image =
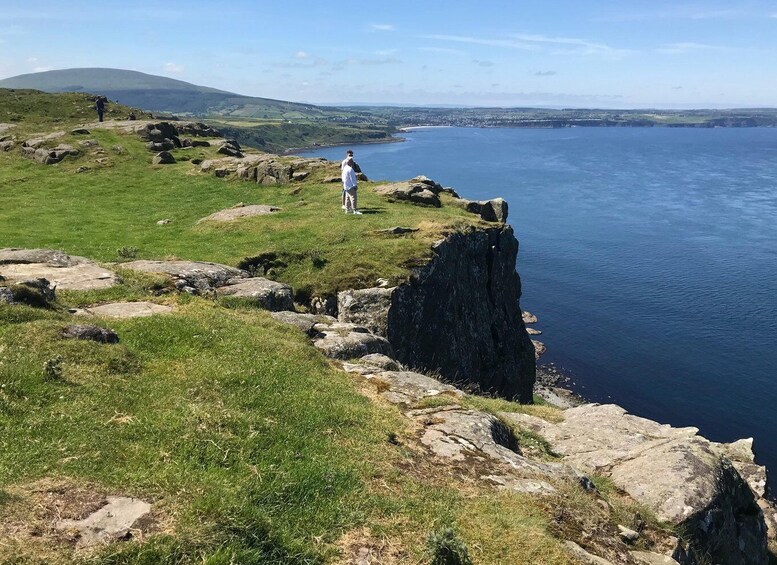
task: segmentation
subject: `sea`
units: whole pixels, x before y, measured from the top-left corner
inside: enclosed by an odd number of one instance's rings
[[[591,401],[620,404],[631,413],[675,426],[693,426],[711,440],[725,442],[753,436],[757,461],[777,474],[777,128],[575,128],[547,129],[473,128],[422,128],[402,133],[405,142],[350,146],[360,167],[371,179],[404,180],[421,174],[456,190],[462,197],[477,200],[502,197],[509,202],[509,220],[521,245],[517,265],[523,287],[521,306],[540,318],[535,326],[548,350],[539,362],[556,366],[570,376],[569,387]],[[340,161],[345,147],[332,147],[301,153]]]

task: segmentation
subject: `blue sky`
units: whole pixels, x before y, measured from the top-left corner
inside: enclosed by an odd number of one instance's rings
[[[777,106],[777,1],[722,1],[602,0],[594,2],[551,0],[541,2],[486,0],[398,0],[337,2],[311,1],[175,1],[89,2],[80,0],[27,2],[3,0],[0,16],[0,78],[36,71],[77,67],[107,67],[131,69],[249,95],[323,104],[365,103],[607,107],[612,108],[656,107],[660,108]]]

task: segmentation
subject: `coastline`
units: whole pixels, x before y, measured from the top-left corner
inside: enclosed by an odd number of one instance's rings
[[[379,140],[367,140],[351,142],[340,142],[328,144],[322,144],[311,146],[290,148],[285,150],[280,154],[284,156],[294,155],[298,152],[307,151],[337,147],[345,147],[357,145],[365,145],[395,143],[408,141],[405,138],[392,135],[392,137]]]

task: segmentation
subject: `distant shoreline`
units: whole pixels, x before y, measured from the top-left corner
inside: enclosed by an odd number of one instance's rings
[[[343,147],[359,145],[403,142],[407,140],[402,137],[392,136],[392,137],[379,140],[367,140],[348,142],[342,142],[327,144],[321,144],[312,146],[291,148],[283,151],[280,155],[292,155],[296,152],[305,151],[314,151],[320,149],[324,149],[336,147]]]

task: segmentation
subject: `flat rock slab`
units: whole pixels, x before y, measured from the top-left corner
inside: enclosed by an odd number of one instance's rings
[[[151,505],[139,499],[124,497],[107,497],[108,504],[81,520],[62,520],[56,524],[57,529],[70,531],[77,530],[79,534],[78,545],[82,547],[92,546],[113,541],[124,538],[129,534],[131,529],[137,525],[139,521],[149,516],[151,509]]]
[[[75,311],[74,314],[78,315],[95,316],[117,318],[130,318],[151,316],[157,314],[167,314],[173,311],[173,307],[147,302],[116,302],[90,307]]]
[[[564,411],[565,420],[556,424],[523,415],[499,414],[504,420],[527,426],[540,433],[566,462],[582,470],[598,472],[610,477],[615,485],[640,503],[646,505],[661,519],[677,525],[681,524],[702,550],[711,552],[714,562],[766,563],[766,523],[757,503],[763,501],[735,469],[737,464],[730,461],[730,457],[738,457],[747,468],[759,467],[751,462],[747,440],[728,445],[714,443],[698,435],[696,428],[675,428],[629,414],[620,406],[587,404]]]
[[[234,221],[239,218],[256,216],[261,215],[268,215],[280,211],[281,208],[268,205],[247,205],[243,206],[234,207],[221,210],[199,220],[198,223],[209,221],[224,222]]]
[[[36,248],[32,249],[14,248],[0,248],[0,264],[14,264],[41,263],[57,267],[67,267],[90,261],[83,257],[69,255],[62,251],[56,250]]]
[[[450,396],[452,405],[465,394],[460,389],[419,373],[410,371],[392,370],[381,370],[377,367],[363,364],[360,362],[355,364],[348,363],[344,364],[344,369],[349,372],[358,373],[367,379],[376,381],[382,385],[379,389],[384,388],[380,395],[393,404],[406,405],[411,405],[427,397],[437,396],[443,394]]]
[[[337,320],[333,317],[322,314],[301,313],[290,311],[278,311],[270,313],[273,318],[282,323],[295,326],[308,335],[312,335],[317,333],[313,328],[318,324],[335,324]]]
[[[218,288],[216,293],[220,296],[228,296],[250,300],[265,309],[273,311],[289,311],[294,309],[292,287],[288,285],[260,277],[244,278],[238,283]]]
[[[248,272],[225,265],[207,262],[189,261],[165,261],[139,260],[121,264],[122,268],[148,273],[165,274],[174,279],[177,289],[189,291],[210,291],[214,289],[237,281],[237,279],[248,278]]]
[[[24,264],[22,265],[0,265],[0,275],[11,281],[19,281],[31,279],[44,278],[59,290],[88,290],[109,288],[119,283],[116,274],[94,264],[83,264],[71,267],[53,267],[43,264]]]
[[[339,323],[331,324],[315,324],[312,329],[314,346],[320,350],[328,357],[343,360],[358,358],[371,353],[377,353],[392,356],[393,350],[387,339],[373,334],[363,327],[353,324]]]

